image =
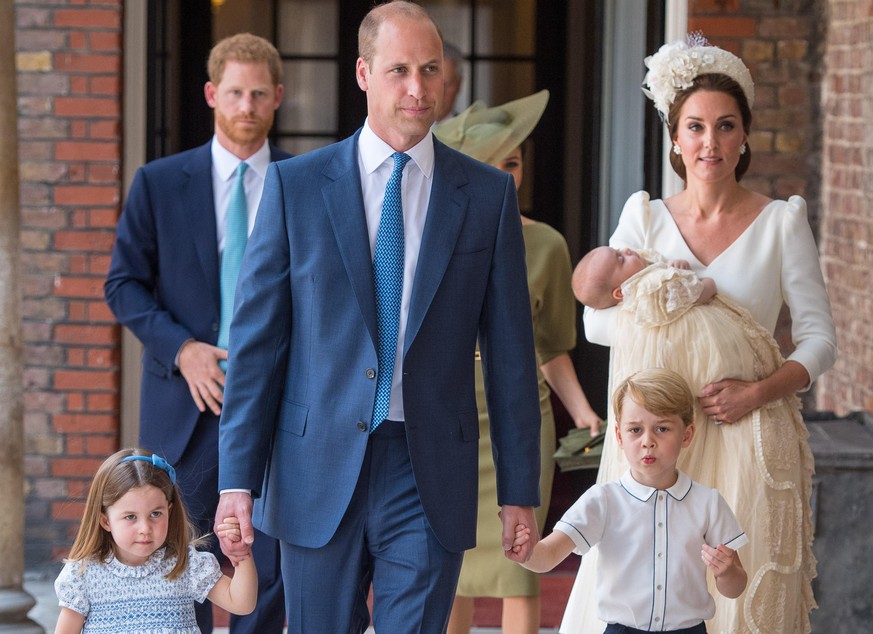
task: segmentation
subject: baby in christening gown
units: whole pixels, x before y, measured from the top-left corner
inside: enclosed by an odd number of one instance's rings
[[[609,389],[640,368],[663,367],[681,374],[696,395],[705,385],[724,379],[754,381],[769,376],[785,362],[773,337],[743,308],[716,294],[715,282],[708,278],[700,278],[682,261],[668,262],[656,252],[598,247],[583,258],[573,274],[573,291],[581,303],[599,309],[621,303],[613,323]],[[697,433],[690,448],[681,455],[677,466],[694,479],[721,492],[751,539],[742,556],[750,577],[745,594],[733,601],[715,593],[714,579],[709,575],[710,591],[717,597],[716,616],[707,623],[709,633],[758,631],[747,624],[767,622],[766,613],[785,591],[785,575],[814,575],[815,561],[808,544],[801,543],[799,527],[811,520],[804,516],[802,500],[809,498],[813,461],[807,445],[791,440],[808,436],[795,395],[769,403],[732,424],[723,424],[706,416],[698,404],[695,414]],[[584,557],[560,632],[602,632],[605,625],[594,619],[592,606],[579,607],[586,601],[593,601],[593,579],[582,578],[594,574],[593,551]],[[607,433],[597,482],[616,480],[628,467],[613,434]],[[790,553],[790,558],[770,552],[770,543],[781,543],[780,553]],[[614,413],[609,411],[609,422],[614,425]],[[594,620],[579,624],[581,618]]]

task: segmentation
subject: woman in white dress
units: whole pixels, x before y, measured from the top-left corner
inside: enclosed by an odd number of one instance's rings
[[[647,60],[646,92],[666,122],[672,142],[671,165],[685,182],[685,190],[665,200],[650,200],[647,192],[638,192],[628,199],[609,246],[656,250],[670,258],[687,260],[697,275],[714,278],[719,293],[745,308],[770,334],[774,331],[783,302],[791,313],[794,350],[780,367],[760,380],[742,380],[726,377],[707,384],[700,390],[698,430],[705,429],[686,454],[684,469],[691,477],[719,490],[734,510],[751,542],[742,554],[750,579],[745,593],[736,600],[717,598],[716,615],[707,625],[709,633],[793,634],[810,631],[808,613],[815,605],[810,583],[815,574],[809,500],[813,465],[804,427],[795,416],[774,415],[836,360],[835,331],[813,236],[808,223],[805,201],[798,196],[776,201],[740,185],[752,157],[748,144],[754,88],[749,71],[738,57],[695,37],[665,46]],[[602,632],[605,626],[594,614],[594,557],[584,556],[560,631],[569,634]],[[586,338],[606,346],[634,333],[615,330],[615,308],[585,311]],[[598,481],[613,479],[625,468],[611,433],[607,435]],[[693,340],[688,342],[687,354],[695,355]],[[611,372],[610,383],[622,379]]]

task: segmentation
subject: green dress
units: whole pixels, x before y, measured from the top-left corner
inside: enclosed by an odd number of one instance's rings
[[[537,358],[540,404],[542,420],[541,443],[541,469],[540,480],[541,504],[535,512],[541,534],[548,510],[555,465],[553,456],[556,446],[554,419],[550,402],[550,391],[538,366],[574,348],[576,341],[576,304],[571,287],[571,264],[566,242],[561,234],[546,224],[536,222],[523,225],[527,271]],[[476,363],[477,398],[479,411],[479,482],[477,546],[465,553],[457,591],[459,596],[486,597],[539,596],[539,576],[506,559],[502,546],[502,525],[498,515],[496,480],[485,400],[481,363]]]

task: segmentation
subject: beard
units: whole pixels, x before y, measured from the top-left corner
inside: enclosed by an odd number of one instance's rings
[[[265,139],[268,135],[274,120],[274,113],[271,111],[268,117],[261,117],[255,114],[248,115],[243,117],[227,117],[217,110],[215,111],[216,123],[220,130],[234,143],[244,145],[252,143],[256,141]],[[242,120],[249,121],[254,121],[254,125],[243,125],[238,122]]]

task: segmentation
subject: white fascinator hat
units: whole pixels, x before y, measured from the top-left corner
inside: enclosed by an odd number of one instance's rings
[[[695,77],[706,74],[721,74],[730,77],[740,86],[751,109],[754,99],[754,85],[750,72],[741,59],[726,50],[711,45],[699,31],[688,34],[686,39],[663,45],[654,55],[645,58],[644,62],[648,70],[643,83],[642,89],[646,96],[652,100],[662,119],[667,120],[670,107],[679,91],[691,87]]]

